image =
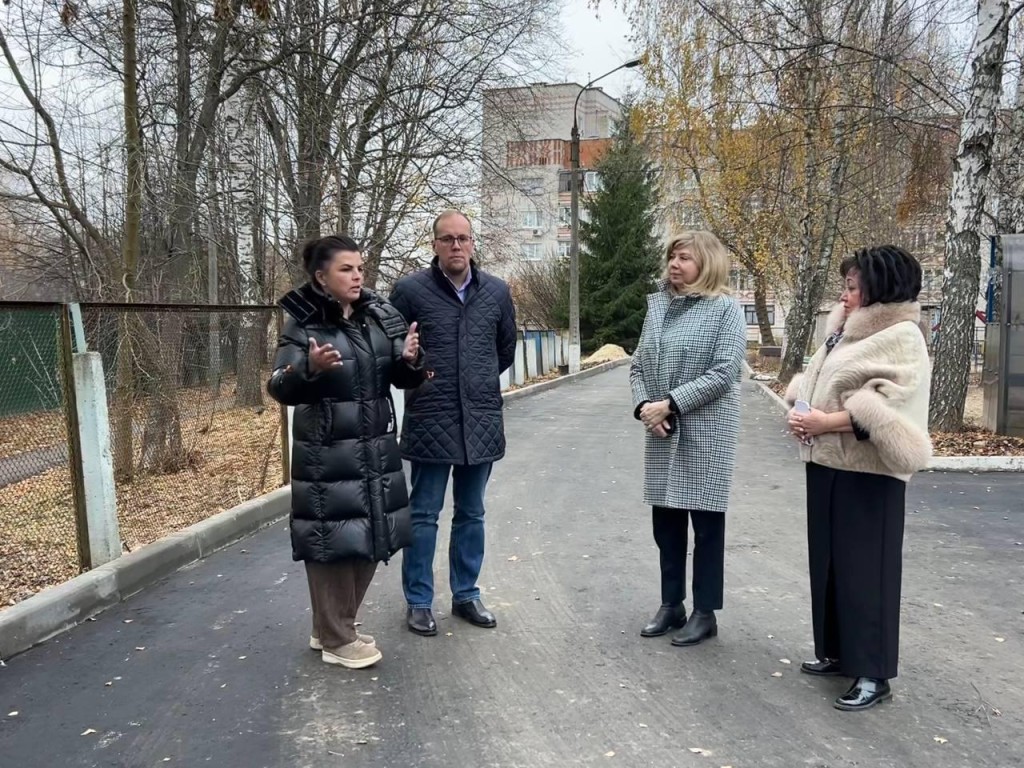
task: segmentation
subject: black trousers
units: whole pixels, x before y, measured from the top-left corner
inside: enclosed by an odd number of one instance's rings
[[[724,575],[724,549],[725,513],[657,507],[653,508],[653,529],[655,541],[660,551],[662,605],[677,605],[687,598],[685,585],[689,522],[692,518],[694,533],[693,572],[692,588],[694,609],[701,611],[721,610],[723,603]]]
[[[838,659],[845,676],[889,679],[897,677],[906,483],[893,477],[831,469],[808,462],[807,469],[807,526],[813,626],[816,656],[820,659]]]

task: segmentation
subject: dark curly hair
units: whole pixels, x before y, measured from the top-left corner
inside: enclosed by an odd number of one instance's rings
[[[896,303],[917,301],[922,285],[922,271],[919,262],[907,251],[897,246],[884,245],[859,249],[842,261],[840,267],[840,273],[844,279],[852,272],[856,272],[859,278],[863,306],[879,303]]]
[[[321,238],[310,240],[304,243],[301,254],[304,268],[310,279],[315,281],[316,272],[324,268],[333,258],[338,251],[355,252],[360,252],[358,245],[351,237],[344,235],[332,235]]]

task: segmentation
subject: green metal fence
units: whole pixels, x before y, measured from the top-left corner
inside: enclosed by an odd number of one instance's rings
[[[0,606],[14,603],[43,587],[66,580],[80,571],[74,483],[69,468],[68,382],[65,377],[62,353],[63,307],[55,304],[0,304]]]

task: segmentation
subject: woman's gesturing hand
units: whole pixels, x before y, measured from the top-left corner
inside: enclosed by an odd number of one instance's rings
[[[310,368],[317,372],[323,372],[334,367],[338,367],[342,366],[341,355],[329,342],[323,345],[319,345],[314,337],[309,336],[309,360]]]
[[[414,321],[410,326],[405,340],[402,355],[403,359],[411,363],[415,362],[419,354],[420,349],[418,327],[418,323]]]

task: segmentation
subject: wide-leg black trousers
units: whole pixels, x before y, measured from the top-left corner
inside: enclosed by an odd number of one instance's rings
[[[807,485],[807,526],[812,612],[816,656],[820,659],[838,659],[845,676],[889,679],[897,677],[906,483],[894,477],[832,469],[809,462],[806,467]]]

